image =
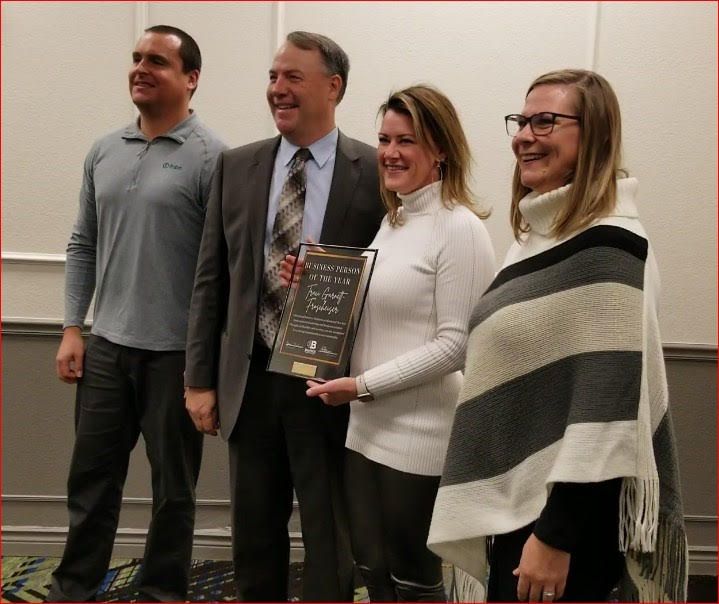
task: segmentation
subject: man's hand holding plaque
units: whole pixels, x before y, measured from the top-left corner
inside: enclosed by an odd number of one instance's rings
[[[280,265],[280,279],[283,287],[287,288],[290,287],[290,282],[292,279],[292,287],[295,288],[299,285],[299,280],[305,261],[299,262],[296,256],[287,255]]]

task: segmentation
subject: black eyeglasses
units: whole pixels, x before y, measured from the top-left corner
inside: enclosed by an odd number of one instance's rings
[[[542,136],[550,134],[553,130],[555,124],[556,118],[560,117],[580,121],[579,117],[565,114],[550,112],[540,112],[528,117],[518,114],[511,114],[504,117],[505,121],[507,134],[512,137],[516,135],[529,123],[532,132],[537,136]]]

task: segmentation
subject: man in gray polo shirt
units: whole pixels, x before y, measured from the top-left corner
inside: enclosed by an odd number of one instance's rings
[[[153,509],[138,588],[142,601],[181,601],[186,599],[194,529],[195,489],[201,461],[202,439],[185,411],[183,397],[184,355],[188,310],[215,156],[226,147],[189,109],[190,99],[197,87],[202,59],[196,42],[183,31],[166,25],[147,28],[133,51],[129,79],[130,95],[140,114],[138,121],[95,142],[85,161],[78,217],[67,249],[65,330],[56,360],[59,379],[77,384],[76,437],[68,481],[69,533],[62,561],[53,575],[48,601],[93,601],[109,566],[130,453],[142,432],[152,472]],[[92,333],[85,348],[80,332],[94,291],[95,303]]]

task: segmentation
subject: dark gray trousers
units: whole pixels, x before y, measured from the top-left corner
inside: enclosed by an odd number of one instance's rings
[[[266,372],[269,350],[257,343],[253,352],[248,382],[238,420],[229,440],[233,553],[237,598],[241,601],[286,601],[288,593],[289,538],[288,523],[292,510],[294,486],[299,504],[304,550],[303,601],[353,601],[353,571],[346,517],[341,489],[341,474],[348,415],[347,408],[328,408],[317,398],[307,398],[305,380]]]
[[[141,432],[145,441],[147,456],[151,467],[153,500],[152,513],[138,587],[144,600],[181,601],[186,599],[192,548],[195,510],[195,491],[202,455],[202,435],[196,431],[184,407],[183,387],[184,351],[156,352],[117,345],[97,336],[90,336],[86,349],[83,379],[78,383],[76,402],[76,436],[68,481],[69,533],[61,563],[53,574],[47,601],[93,601],[107,571],[115,537],[130,454]]]

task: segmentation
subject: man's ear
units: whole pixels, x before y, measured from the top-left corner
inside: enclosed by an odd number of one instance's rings
[[[194,92],[197,88],[200,74],[199,70],[191,70],[188,74],[188,89]]]
[[[330,98],[336,102],[338,101],[339,95],[343,84],[341,76],[337,74],[335,74],[330,77]]]

